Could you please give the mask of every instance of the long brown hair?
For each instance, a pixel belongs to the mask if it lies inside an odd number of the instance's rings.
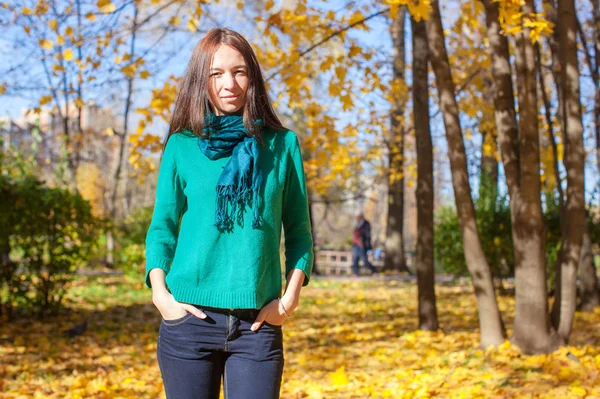
[[[186,71],[179,86],[174,108],[170,123],[169,133],[165,141],[165,145],[172,134],[186,129],[199,136],[205,137],[203,132],[205,117],[210,110],[211,104],[209,94],[209,70],[211,61],[215,53],[221,44],[228,45],[241,53],[247,63],[249,81],[243,113],[244,124],[248,132],[262,144],[262,133],[260,128],[256,129],[253,120],[262,119],[264,126],[277,130],[285,129],[273,110],[260,67],[255,54],[247,40],[237,32],[227,28],[213,28],[199,41],[195,47]]]

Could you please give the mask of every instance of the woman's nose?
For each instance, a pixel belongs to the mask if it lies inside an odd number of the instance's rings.
[[[224,88],[229,89],[231,89],[235,87],[236,86],[236,82],[233,75],[231,74],[225,74],[224,77]]]

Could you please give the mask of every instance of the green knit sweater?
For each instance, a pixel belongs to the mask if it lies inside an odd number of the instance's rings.
[[[232,232],[220,232],[215,226],[216,183],[230,156],[211,161],[199,149],[196,136],[186,131],[172,135],[168,141],[161,161],[158,178],[154,211],[146,239],[146,285],[151,288],[149,273],[154,267],[165,270],[167,288],[179,302],[229,309],[248,308],[258,309],[281,295],[282,281],[279,251],[282,227],[285,235],[285,276],[294,268],[301,269],[305,274],[304,287],[309,282],[314,256],[304,171],[299,142],[294,132],[265,129],[263,133],[264,146],[261,150],[260,162],[264,175],[261,193],[263,200],[261,212],[263,227],[252,229],[252,210],[247,206],[242,227],[236,221]]]

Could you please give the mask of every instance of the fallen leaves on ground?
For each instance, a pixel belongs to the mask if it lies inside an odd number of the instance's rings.
[[[280,398],[600,398],[600,332],[600,308],[593,313],[577,313],[570,345],[548,355],[525,356],[507,341],[499,348],[483,350],[478,348],[479,334],[475,300],[469,285],[437,286],[438,312],[443,332],[417,332],[417,291],[413,283],[380,280],[356,281],[313,279],[302,291],[301,304],[284,326],[285,368]],[[129,281],[120,277],[105,278],[77,281],[69,291],[70,311],[50,320],[29,319],[2,323],[0,327],[0,391],[8,398],[164,398],[162,382],[156,359],[156,340],[161,317],[152,304],[150,291],[142,283]],[[510,332],[514,308],[514,298],[499,297],[500,307]],[[88,323],[87,330],[80,336],[69,338],[60,332],[86,319]]]

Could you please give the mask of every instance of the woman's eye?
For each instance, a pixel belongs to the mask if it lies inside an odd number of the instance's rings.
[[[215,73],[210,74],[211,77],[216,76],[220,74],[219,72],[215,72]]]
[[[245,71],[243,70],[240,70],[236,71],[236,73],[245,73]]]

